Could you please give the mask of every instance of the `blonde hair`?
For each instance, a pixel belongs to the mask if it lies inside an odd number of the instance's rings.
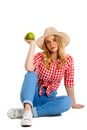
[[[66,55],[65,50],[62,43],[62,38],[60,36],[54,35],[54,37],[57,43],[58,43],[58,48],[59,46],[58,51],[58,59],[62,62],[58,65],[58,69],[62,67],[66,61]],[[43,59],[43,63],[46,68],[49,69],[49,68],[50,63],[54,63],[53,62],[51,58],[51,54],[49,50],[48,50],[46,46],[45,41],[44,42],[44,46]]]

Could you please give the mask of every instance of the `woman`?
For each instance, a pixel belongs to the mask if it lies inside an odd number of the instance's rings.
[[[11,118],[14,118],[23,117],[21,121],[21,126],[31,126],[32,122],[32,117],[51,116],[59,115],[64,112],[68,110],[72,107],[73,108],[83,108],[84,106],[85,105],[77,104],[76,102],[74,92],[74,65],[72,56],[69,55],[65,53],[65,48],[69,43],[69,36],[66,34],[62,32],[58,32],[55,27],[49,27],[44,31],[44,35],[37,40],[38,41],[32,40],[26,40],[26,38],[25,37],[25,41],[30,44],[29,51],[26,59],[25,66],[26,71],[27,69],[27,73],[25,76],[22,87],[20,96],[24,107],[24,111],[23,109],[12,109],[8,112],[8,116]],[[65,96],[57,96],[57,90],[59,86],[62,79],[63,77],[64,79],[64,83],[67,93],[67,95]],[[38,53],[34,55],[35,49],[35,47],[36,43],[43,51]]]

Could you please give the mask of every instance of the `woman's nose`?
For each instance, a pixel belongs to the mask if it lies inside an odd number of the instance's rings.
[[[53,42],[50,42],[51,47],[53,44]]]

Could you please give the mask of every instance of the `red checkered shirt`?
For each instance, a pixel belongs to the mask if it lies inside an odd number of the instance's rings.
[[[41,52],[36,54],[35,54],[34,58],[35,72],[37,73],[38,77],[38,83],[40,88],[39,93],[39,95],[42,95],[43,89],[45,87],[47,88],[46,91],[47,96],[49,96],[52,90],[57,90],[62,79],[64,76],[64,83],[65,87],[73,87],[74,85],[74,65],[72,56],[71,56],[67,54],[67,60],[65,64],[59,69],[58,70],[58,65],[61,61],[59,59],[54,63],[51,64],[49,69],[45,68],[42,61],[43,53]]]

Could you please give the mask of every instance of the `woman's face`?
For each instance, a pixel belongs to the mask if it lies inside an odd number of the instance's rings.
[[[48,49],[51,53],[57,52],[58,50],[58,45],[54,36],[52,35],[50,36],[49,36],[45,38],[45,43]]]

